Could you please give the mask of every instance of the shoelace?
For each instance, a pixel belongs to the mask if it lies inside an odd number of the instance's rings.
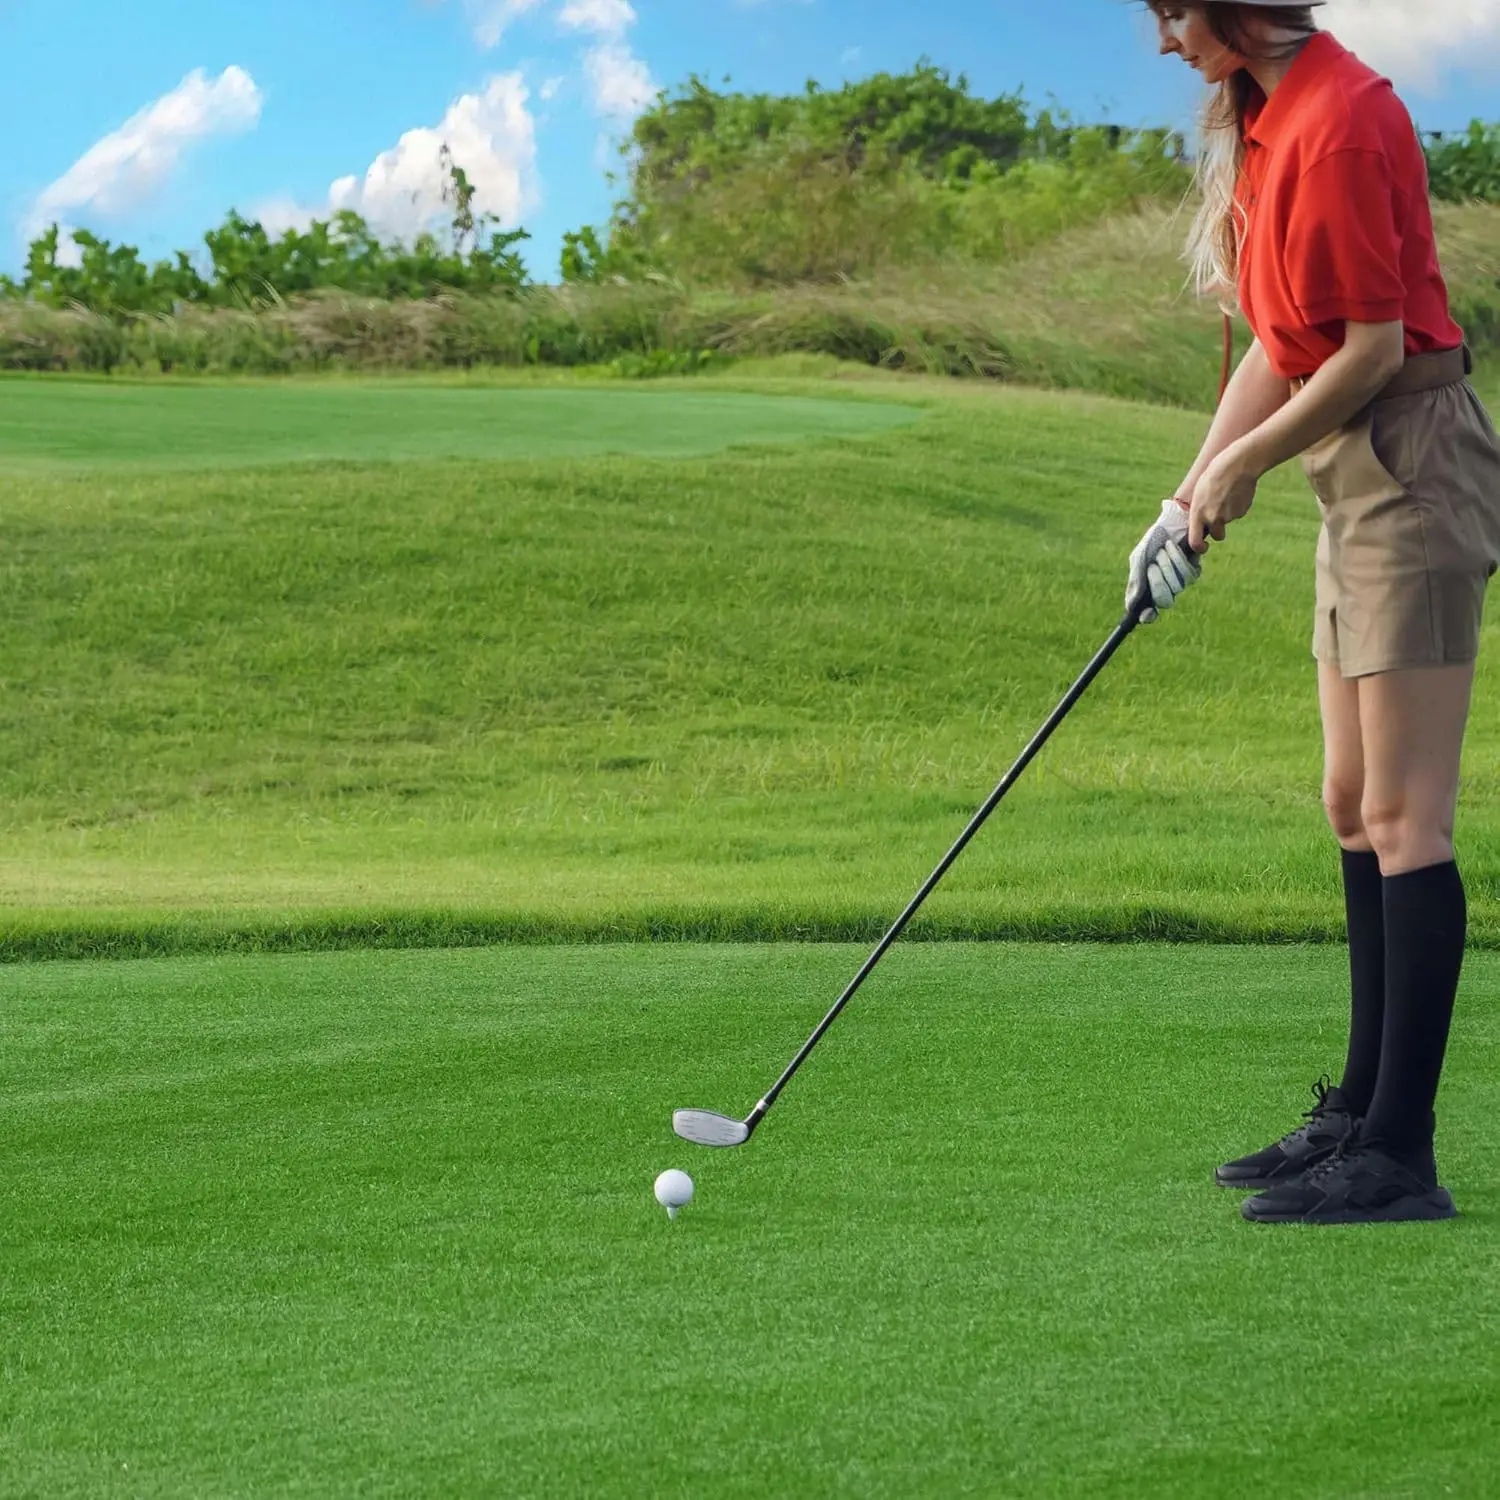
[[[1285,1146],[1293,1143],[1303,1137],[1312,1125],[1319,1121],[1328,1110],[1327,1100],[1332,1087],[1331,1079],[1325,1074],[1311,1087],[1315,1097],[1314,1107],[1302,1115],[1305,1123],[1284,1136],[1278,1144]]]
[[[1358,1124],[1339,1142],[1331,1154],[1308,1170],[1303,1179],[1304,1183],[1323,1180],[1339,1170],[1361,1146]]]

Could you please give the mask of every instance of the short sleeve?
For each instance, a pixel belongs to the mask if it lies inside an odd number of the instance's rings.
[[[1343,149],[1321,158],[1305,171],[1298,184],[1287,230],[1285,265],[1296,307],[1311,327],[1336,321],[1380,323],[1401,321],[1407,300],[1401,269],[1402,241],[1395,188],[1389,164],[1381,150]]]

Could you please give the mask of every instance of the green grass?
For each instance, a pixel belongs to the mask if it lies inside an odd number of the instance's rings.
[[[872,937],[905,901],[1118,619],[1124,558],[1201,439],[1202,418],[1108,401],[893,379],[740,381],[756,396],[815,398],[824,428],[901,419],[880,431],[667,460],[635,456],[178,467],[182,455],[100,468],[86,434],[48,470],[9,462],[0,616],[0,896],[5,956],[618,937]],[[933,901],[915,935],[1335,939],[1342,931],[1335,863],[1319,806],[1319,736],[1309,644],[1315,510],[1300,475],[1278,474],[1175,618],[1131,641]],[[273,399],[392,423],[386,387],[111,385],[46,381],[5,387],[55,420],[119,398],[135,404],[138,452],[170,451],[181,401],[263,422]],[[1478,943],[1500,943],[1500,710],[1488,654],[1483,666],[1459,826]],[[649,392],[546,392],[591,437],[600,399],[629,399],[670,427],[688,396],[743,399],[725,377],[711,388],[671,381]],[[447,399],[504,405],[528,393],[442,383],[401,392],[402,410],[439,412]]]
[[[310,384],[69,382],[11,380],[0,408],[0,460],[7,468],[39,470],[82,467],[111,472],[223,469],[303,462],[395,462],[470,459],[506,461],[610,455],[696,456],[739,445],[874,432],[912,420],[903,406],[820,401],[797,397],[691,390],[663,402],[640,390],[467,388],[396,380]]]
[[[479,1495],[1182,1497],[1262,1493],[1283,1500],[1492,1494],[1500,1407],[1500,1138],[1491,1083],[1500,1067],[1500,960],[1471,958],[1441,1110],[1440,1160],[1465,1216],[1451,1224],[1366,1231],[1250,1227],[1209,1179],[1212,1166],[1293,1124],[1312,1077],[1342,1057],[1344,957],[1336,950],[956,946],[897,948],[745,1151],[696,1153],[668,1133],[672,1107],[749,1108],[859,960],[851,947],[685,945],[59,965],[0,971],[0,1316],[0,1489],[17,1496]],[[670,1225],[649,1195],[653,1174],[674,1164],[695,1173],[698,1200]]]

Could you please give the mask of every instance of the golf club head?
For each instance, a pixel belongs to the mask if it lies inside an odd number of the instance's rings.
[[[749,1139],[751,1128],[746,1122],[732,1119],[713,1112],[693,1110],[676,1110],[673,1116],[673,1129],[677,1135],[687,1141],[704,1147],[727,1148],[742,1145]]]

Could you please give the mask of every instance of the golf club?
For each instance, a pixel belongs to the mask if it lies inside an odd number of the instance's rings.
[[[673,1112],[673,1129],[678,1136],[697,1145],[720,1148],[736,1147],[747,1142],[786,1086],[955,861],[1116,652],[1139,625],[1141,613],[1153,605],[1148,591],[1132,599],[1122,620],[941,861],[880,942],[776,1082],[743,1121],[709,1111],[683,1109]]]

